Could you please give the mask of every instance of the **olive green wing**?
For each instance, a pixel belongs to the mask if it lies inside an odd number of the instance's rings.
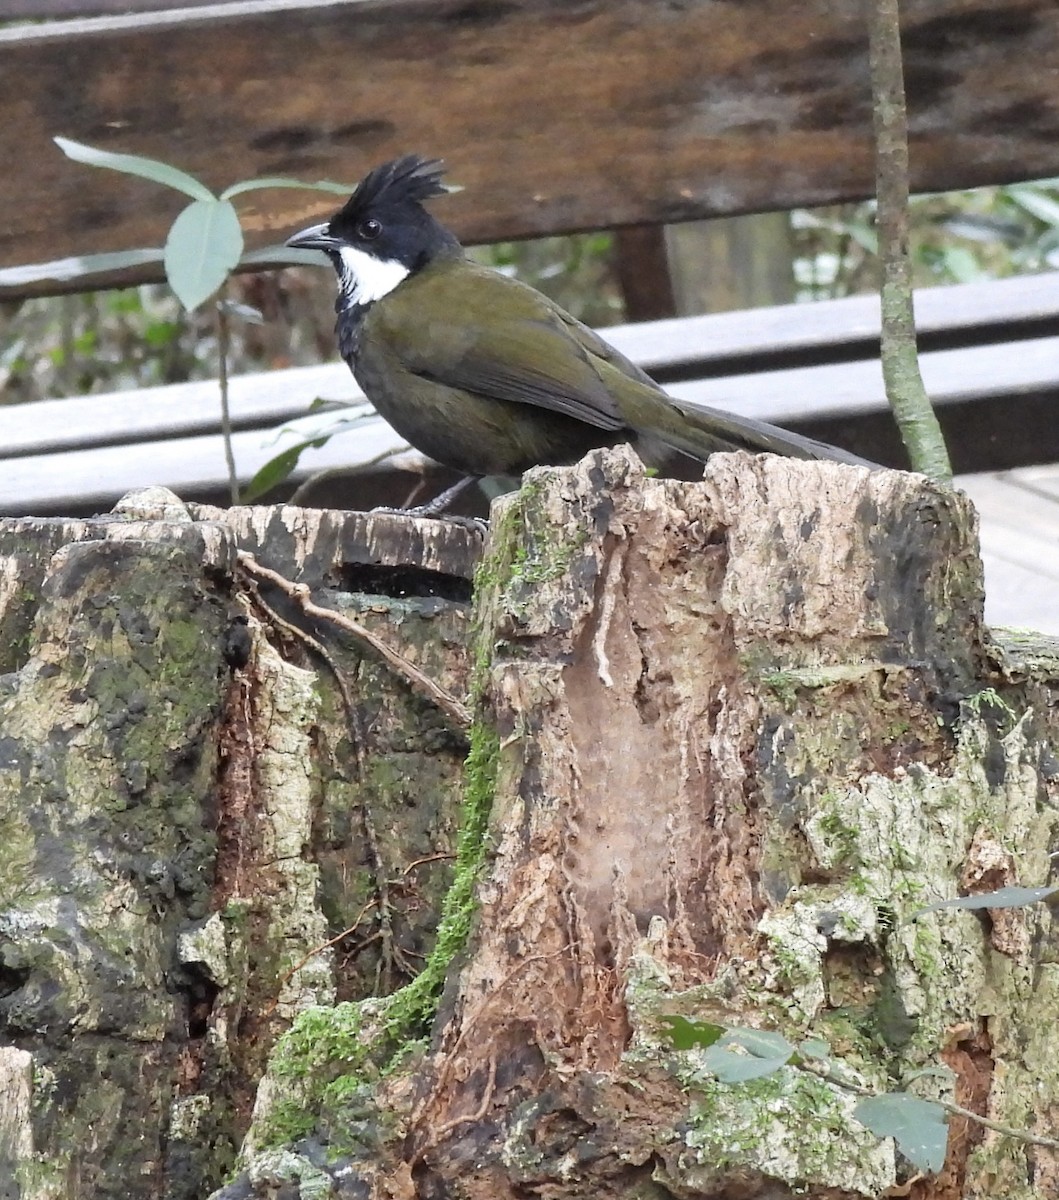
[[[415,287],[391,293],[380,326],[405,368],[422,378],[496,399],[546,408],[610,432],[627,424],[595,365],[592,347],[577,335],[580,329],[601,345],[605,344],[535,290],[508,277],[465,260],[456,270],[451,262],[428,268],[415,277]]]

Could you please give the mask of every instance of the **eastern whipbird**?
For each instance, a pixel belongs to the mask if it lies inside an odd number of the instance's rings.
[[[428,457],[469,476],[518,475],[531,466],[572,464],[592,448],[630,442],[649,464],[662,464],[673,450],[701,462],[715,451],[740,449],[860,464],[864,461],[844,451],[761,422],[717,410],[686,406],[670,397],[641,370],[598,336],[534,288],[466,258],[459,241],[422,206],[425,201],[445,193],[442,162],[410,154],[379,166],[363,178],[345,205],[329,220],[288,238],[288,246],[325,251],[339,276],[336,331],[340,351],[369,400],[398,433]]]

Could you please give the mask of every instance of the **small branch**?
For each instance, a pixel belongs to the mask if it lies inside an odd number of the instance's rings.
[[[284,618],[264,599],[256,585],[252,585],[254,598],[266,615],[269,621],[286,632],[296,641],[300,641],[307,646],[323,660],[331,671],[339,691],[347,716],[353,711],[353,704],[348,682],[329,651],[321,642],[306,631]]]
[[[378,906],[380,929],[357,947],[358,951],[375,939],[382,938],[382,947],[376,977],[375,994],[390,990],[395,963],[411,979],[415,974],[394,938],[389,887],[374,825],[367,807],[361,804],[360,811],[366,847],[375,879],[377,898],[373,903]],[[357,714],[348,682],[331,654],[319,640],[281,616],[262,596],[256,582],[251,581],[248,586],[252,589],[255,599],[270,621],[307,646],[322,658],[332,672],[339,690],[359,770],[362,775],[363,739],[358,725]],[[283,580],[294,592],[283,589],[301,604],[296,585],[257,563],[247,554],[248,561],[240,561],[243,567],[252,572],[256,569],[259,575],[276,577],[268,581]],[[330,946],[336,938],[320,947]],[[297,970],[307,959],[292,970]]]
[[[438,1126],[432,1133],[430,1140],[416,1151],[415,1161],[419,1162],[432,1149],[436,1147],[447,1134],[462,1126],[478,1122],[484,1117],[494,1099],[497,1064],[496,1050],[490,1052],[487,1078],[481,1100],[475,1111],[467,1115],[455,1117]]]
[[[418,858],[409,863],[402,871],[402,876],[406,876],[412,871],[422,865],[436,861],[451,861],[455,860],[457,856],[453,853],[447,852],[440,852]]]
[[[360,623],[334,610],[317,605],[310,597],[310,590],[306,585],[294,583],[277,572],[261,565],[248,552],[240,551],[238,557],[239,564],[251,575],[274,585],[295,602],[307,616],[325,621],[350,634],[373,649],[389,666],[415,689],[431,701],[447,716],[458,731],[467,732],[472,720],[470,709]]]
[[[505,977],[495,984],[480,1006],[465,1024],[452,1047],[443,1054],[437,1072],[428,1089],[413,1110],[409,1122],[410,1133],[414,1134],[422,1128],[429,1107],[441,1093],[451,1071],[457,1055],[484,1014],[502,999],[507,986],[523,969],[532,964],[548,960],[569,952],[572,947],[568,944],[548,953],[529,955],[518,961]],[[468,1117],[459,1117],[442,1124],[413,1152],[410,1165],[415,1167],[431,1149],[438,1145],[445,1132],[468,1122],[481,1119],[491,1100],[491,1089],[495,1079],[495,1063],[491,1061],[489,1081],[480,1111]]]
[[[309,951],[281,977],[276,996],[262,1014],[262,1019],[266,1021],[278,1005],[279,1001],[278,993],[286,983],[314,957],[331,947],[355,931],[368,911],[377,904],[377,900],[373,898],[364,904],[353,924]]]
[[[962,1117],[996,1133],[1027,1143],[1059,1151],[1059,1139],[1040,1136],[1019,1128],[1000,1123],[957,1104],[943,1099],[931,1099],[931,1102],[950,1114]],[[876,1097],[880,1094],[877,1090],[858,1083],[836,1072],[829,1063],[821,1062],[819,1068],[812,1060],[790,1064],[796,1068],[857,1095],[870,1098]]]
[[[221,413],[221,430],[228,476],[231,504],[234,506],[239,504],[239,490],[238,479],[232,444],[232,431],[229,404],[229,388],[228,361],[230,349],[230,332],[229,317],[226,305],[227,297],[227,283],[221,287],[215,306],[219,362],[219,378]]]
[[[1040,1136],[1024,1130],[997,1122],[956,1104],[940,1099],[934,1102],[951,1114],[963,1117],[987,1129],[1023,1142],[1027,1144],[1039,1146],[1059,1151],[1059,1139]]]
[[[881,357],[886,393],[914,469],[941,483],[951,483],[952,470],[940,426],[923,384],[916,345],[908,223],[909,174],[906,109],[899,24],[899,0],[864,0],[870,35],[870,56],[875,137],[878,240],[882,274],[881,295]]]

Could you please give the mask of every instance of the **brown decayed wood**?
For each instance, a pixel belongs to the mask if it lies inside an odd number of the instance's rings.
[[[762,971],[760,918],[793,882],[762,856],[792,798],[783,788],[798,766],[804,783],[820,770],[832,786],[899,765],[871,758],[856,718],[857,691],[877,697],[876,675],[896,678],[892,696],[917,730],[922,761],[944,753],[945,739],[927,697],[968,680],[976,654],[979,595],[970,521],[961,501],[909,476],[728,455],[712,458],[703,485],[643,480],[626,449],[592,455],[573,471],[534,473],[515,514],[522,546],[575,546],[567,562],[520,580],[517,554],[513,576],[484,606],[498,642],[490,689],[502,746],[491,837],[495,850],[482,891],[480,920],[428,1087],[412,1117],[417,1160],[445,1177],[458,1172],[467,1196],[512,1195],[510,1187],[550,1178],[563,1145],[595,1146],[600,1174],[580,1151],[578,1170],[605,1197],[608,1155],[636,1157],[623,1133],[642,1121],[658,1130],[679,1106],[668,1081],[632,1078],[624,1053],[641,1031],[630,1024],[625,992],[646,952],[674,992],[725,977],[734,981],[717,1017],[738,1025],[743,989]],[[779,662],[813,669],[875,661],[829,692],[837,723],[854,714],[852,737],[836,736],[819,765],[764,680]],[[511,1106],[525,1096],[537,1099],[510,1127]],[[521,1176],[523,1153],[536,1157],[534,1171]],[[494,1160],[497,1138],[506,1146],[502,1172]],[[823,710],[808,723],[833,721]]]
[[[737,4],[540,0],[365,0],[317,7],[276,1],[0,31],[0,142],[9,168],[0,180],[0,266],[159,243],[181,199],[156,186],[71,164],[49,141],[54,134],[177,162],[218,188],[243,177],[280,173],[353,181],[382,158],[411,150],[445,156],[464,192],[439,204],[437,210],[471,241],[766,209],[863,196],[872,188],[866,37],[856,5],[757,0]],[[939,189],[1053,174],[1059,167],[1059,108],[1051,81],[1059,65],[1059,10],[1048,0],[908,0],[904,15],[914,189]],[[267,242],[333,208],[330,197],[277,190],[247,195],[238,202],[253,241]]]

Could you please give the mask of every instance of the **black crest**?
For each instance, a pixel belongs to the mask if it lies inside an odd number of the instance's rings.
[[[368,210],[381,207],[391,209],[409,202],[420,203],[446,193],[448,189],[441,181],[445,168],[444,161],[437,159],[427,159],[415,154],[409,154],[383,164],[370,171],[359,183],[346,204],[337,216],[346,219]]]

